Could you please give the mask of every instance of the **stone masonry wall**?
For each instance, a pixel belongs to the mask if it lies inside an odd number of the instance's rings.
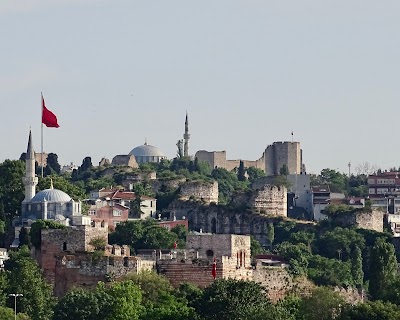
[[[359,211],[344,213],[340,213],[333,217],[333,221],[345,227],[352,227],[364,229],[373,230],[379,232],[383,232],[384,218],[384,212],[377,210],[373,210],[369,212]]]
[[[240,162],[241,161],[243,162],[245,168],[254,167],[262,170],[265,171],[265,164],[264,153],[261,158],[257,160],[230,160],[226,160],[226,165],[225,169],[226,169],[229,171],[231,171],[236,168],[239,168]]]
[[[93,247],[88,243],[94,238],[104,238],[107,244],[108,238],[108,225],[101,226],[101,224],[96,224],[95,227],[85,225],[85,226],[68,227],[64,229],[43,229],[41,232],[41,246],[40,251],[36,253],[36,258],[40,267],[42,268],[44,275],[48,282],[54,285],[55,279],[56,256],[63,252],[73,254],[77,252],[93,251]]]
[[[214,256],[218,259],[222,259],[223,256],[232,257],[234,258],[234,268],[239,264],[237,259],[239,259],[238,253],[242,253],[242,265],[246,267],[250,267],[250,258],[251,254],[250,249],[250,237],[246,235],[228,234],[207,234],[204,233],[200,234],[188,234],[186,248],[189,250],[194,250],[198,252],[201,257],[208,257],[212,260]],[[226,260],[225,263],[231,263],[231,261]]]
[[[290,142],[286,141],[284,142],[275,142],[271,145],[267,146],[265,153],[265,171],[267,175],[278,175],[280,170],[284,164],[288,169],[290,174],[299,173],[301,172],[301,157],[300,142]]]
[[[254,281],[262,284],[267,290],[268,295],[269,299],[273,302],[277,302],[279,300],[284,298],[287,292],[289,292],[293,287],[293,283],[292,278],[289,274],[285,268],[273,267],[269,267],[258,265],[253,272],[253,279]]]
[[[259,189],[255,190],[249,202],[250,207],[256,210],[256,212],[272,215],[287,216],[287,189],[282,186],[277,186],[265,185]]]
[[[218,184],[217,180],[212,183],[201,181],[191,181],[193,182],[188,182],[181,185],[180,194],[180,200],[188,200],[192,197],[195,200],[202,201],[209,204],[210,202],[218,203]]]

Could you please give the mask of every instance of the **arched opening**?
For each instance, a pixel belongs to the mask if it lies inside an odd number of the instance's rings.
[[[129,267],[129,259],[130,258],[126,257],[124,259],[124,267]]]
[[[206,256],[209,257],[213,257],[214,255],[214,254],[213,250],[207,250],[206,252]]]
[[[115,248],[113,245],[111,252],[112,255],[115,255]]]
[[[101,223],[101,227],[104,227],[105,226],[105,222],[104,219]]]
[[[215,217],[213,217],[211,221],[211,233],[217,233],[217,221]]]

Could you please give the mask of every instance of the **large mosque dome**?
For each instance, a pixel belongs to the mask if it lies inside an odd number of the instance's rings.
[[[129,154],[134,155],[137,162],[137,163],[156,162],[160,162],[161,160],[166,158],[166,156],[156,147],[149,145],[146,142],[145,144],[137,147],[131,150]]]
[[[30,202],[42,202],[46,201],[51,202],[56,202],[63,203],[71,201],[71,197],[66,193],[60,190],[50,188],[52,189],[46,189],[39,192],[32,198]]]

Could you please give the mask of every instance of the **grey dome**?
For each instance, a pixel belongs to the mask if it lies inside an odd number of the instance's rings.
[[[39,192],[32,198],[30,202],[44,202],[45,200],[51,202],[67,202],[71,201],[71,197],[69,195],[62,191],[57,189],[46,189]]]
[[[164,159],[165,155],[158,149],[159,148],[146,144],[139,146],[131,150],[129,154],[133,155],[136,157],[163,157]]]

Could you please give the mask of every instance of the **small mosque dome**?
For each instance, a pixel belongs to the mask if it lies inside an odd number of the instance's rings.
[[[138,163],[153,162],[159,162],[163,159],[166,159],[166,156],[156,147],[149,145],[146,142],[145,144],[137,147],[131,150],[129,154],[134,155],[136,160]]]
[[[62,191],[57,189],[46,189],[39,192],[32,198],[30,202],[42,202],[46,201],[53,202],[58,202],[62,203],[63,202],[67,202],[71,201],[71,197],[69,195]]]

